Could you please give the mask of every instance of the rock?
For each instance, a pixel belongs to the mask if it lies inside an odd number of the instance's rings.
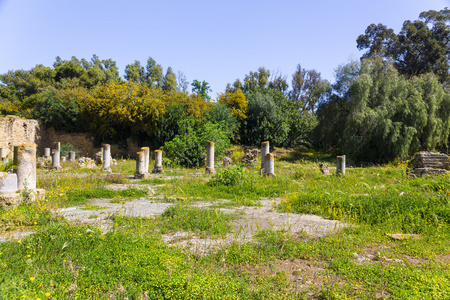
[[[103,162],[103,151],[98,151],[100,152],[96,152],[94,155],[94,160],[96,164],[102,164]]]
[[[232,161],[232,159],[226,156],[223,158],[223,166],[226,167],[230,165],[231,165]]]
[[[81,157],[83,158],[78,159],[78,163],[77,161],[78,167],[83,168],[92,169],[96,169],[98,168],[97,165],[93,159],[85,157]]]
[[[45,168],[50,166],[51,164],[51,160],[44,157],[38,157],[36,163],[37,168]]]
[[[242,163],[247,164],[245,165],[249,165],[251,164],[255,161],[257,156],[255,155],[254,155],[253,151],[247,150],[245,150],[245,153],[242,159],[241,158]]]
[[[448,170],[450,170],[450,159],[446,154],[421,151],[409,162],[407,169],[407,175],[410,177],[434,176],[438,176],[447,175]]]
[[[327,176],[330,175],[329,167],[327,163],[323,164],[322,162],[319,166],[320,166],[320,169],[323,175]]]
[[[0,193],[14,193],[18,191],[17,180],[17,175],[15,174],[0,172]]]

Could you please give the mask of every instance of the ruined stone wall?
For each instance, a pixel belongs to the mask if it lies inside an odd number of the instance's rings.
[[[16,116],[7,116],[0,119],[0,148],[8,148],[8,156],[13,150],[14,145],[33,143],[36,144],[38,149],[42,149],[42,152],[45,145],[45,133],[37,120],[28,120],[22,119]]]
[[[87,157],[93,157],[94,153],[94,137],[87,133],[69,133],[62,131],[57,131],[53,128],[49,128],[45,134],[45,141],[47,145],[46,147],[51,147],[54,142],[58,142],[62,145],[69,143],[73,145],[76,149],[80,150],[79,155]],[[43,155],[43,148],[42,151],[38,153],[39,156]]]
[[[69,143],[73,145],[76,149],[81,150],[79,155],[92,158],[96,152],[101,148],[94,148],[95,143],[94,138],[90,133],[68,133],[64,131],[59,131],[53,128],[46,129],[36,120],[30,120],[22,119],[16,116],[7,116],[0,119],[0,148],[8,148],[8,154],[12,152],[14,145],[33,143],[37,145],[36,152],[37,156],[43,156],[45,147],[52,148],[53,142],[59,142],[63,145]],[[113,157],[136,158],[136,153],[140,148],[137,142],[130,138],[120,145],[111,143],[111,154]]]

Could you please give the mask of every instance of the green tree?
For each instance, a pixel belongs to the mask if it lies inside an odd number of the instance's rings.
[[[146,78],[148,87],[155,87],[162,88],[164,83],[164,79],[162,66],[161,65],[156,63],[156,62],[153,58],[149,57],[147,61],[146,72]]]
[[[367,27],[365,34],[361,35],[357,38],[357,46],[359,50],[369,49],[362,58],[375,57],[382,57],[386,59],[392,59],[398,71],[402,74],[409,76],[416,76],[421,74],[432,73],[436,74],[441,82],[448,82],[450,78],[449,73],[450,46],[449,42],[450,30],[450,10],[446,8],[440,11],[436,11],[432,10],[420,13],[419,20],[413,21],[405,21],[400,32],[396,35],[393,30],[388,28],[382,24],[372,24]]]
[[[224,153],[225,149],[230,147],[230,137],[231,133],[226,131],[222,125],[208,121],[202,121],[191,117],[180,119],[179,124],[180,132],[172,141],[166,142],[163,148],[169,158],[171,158],[177,164],[189,167],[199,167],[205,165],[207,141],[213,141],[215,144],[215,157],[218,158]]]
[[[137,83],[142,84],[146,83],[146,77],[144,67],[141,66],[140,62],[136,60],[134,64],[130,64],[126,65],[124,78],[129,82],[133,82]]]
[[[328,149],[335,149],[350,156],[352,159],[379,162],[389,161],[397,157],[404,158],[420,150],[432,150],[436,147],[446,143],[450,128],[450,117],[448,111],[450,97],[434,75],[429,74],[409,79],[401,77],[393,64],[382,60],[365,60],[360,64],[352,63],[337,70],[337,80],[333,87],[333,92],[328,101],[321,103],[318,110],[318,125],[315,131],[315,135],[323,148]]]
[[[192,92],[200,96],[205,100],[210,100],[211,98],[208,94],[209,91],[211,91],[209,84],[205,81],[199,82],[198,80],[194,80],[191,85],[192,87]]]
[[[235,92],[238,90],[242,90],[245,94],[258,91],[261,92],[268,89],[276,90],[280,91],[284,93],[288,89],[288,85],[284,76],[278,73],[272,76],[270,71],[263,67],[260,67],[256,72],[251,71],[244,77],[243,84],[238,78],[232,85],[227,83],[226,92]]]
[[[168,67],[164,79],[164,83],[162,89],[167,92],[176,92],[177,90],[177,83],[176,76],[171,67]]]
[[[278,146],[282,145],[287,136],[288,130],[287,122],[284,119],[274,100],[274,96],[269,93],[254,92],[247,95],[246,99],[248,100],[248,109],[247,118],[241,122],[240,131],[240,136],[241,142],[245,145],[258,145],[263,141],[269,140],[273,146]]]
[[[318,104],[321,98],[329,91],[330,85],[328,81],[321,79],[321,74],[314,69],[310,70],[302,69],[300,64],[298,63],[296,71],[293,75],[292,82],[292,90],[288,94],[290,100],[294,103],[296,108],[302,111],[308,111],[312,115],[314,115]]]

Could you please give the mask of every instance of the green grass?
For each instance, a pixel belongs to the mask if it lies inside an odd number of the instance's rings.
[[[112,191],[104,188],[106,184],[127,182],[121,174],[107,177],[98,171],[68,176],[62,173],[39,173],[38,186],[47,190],[46,200],[0,211],[0,233],[34,229],[37,233],[21,240],[0,243],[0,297],[32,299],[138,299],[147,297],[153,299],[450,299],[450,177],[408,179],[405,175],[405,164],[363,168],[348,168],[345,176],[322,176],[319,170],[319,161],[333,162],[329,155],[301,153],[276,159],[276,177],[265,177],[258,174],[258,163],[248,172],[235,166],[225,171],[219,166],[215,176],[193,176],[204,171],[174,168],[174,172],[160,176],[184,175],[183,179],[166,180],[159,178],[140,181],[146,184],[165,184],[156,190],[176,204],[159,216],[144,218],[113,216],[113,229],[106,234],[97,228],[71,225],[53,215],[51,211],[56,208],[81,204],[97,209],[88,200],[95,198],[107,198],[122,204],[129,199],[146,196],[146,192],[139,189]],[[164,243],[161,234],[182,231],[209,238],[221,238],[234,231],[231,223],[235,217],[223,213],[213,208],[256,204],[259,198],[281,198],[279,210],[292,213],[315,214],[344,221],[352,225],[326,237],[311,237],[305,234],[290,235],[284,231],[262,230],[256,234],[253,242],[236,242],[215,248],[206,256]],[[118,162],[115,172],[126,175],[133,171],[133,161]],[[421,235],[418,239],[392,240],[386,233],[413,233]],[[211,208],[189,207],[193,202],[217,201]]]
[[[176,205],[166,209],[161,216],[162,225],[161,228],[161,233],[165,233],[169,231],[175,232],[180,231],[189,231],[198,233],[201,237],[206,235],[217,236],[223,236],[230,232],[231,228],[230,221],[236,218],[235,216],[223,213],[217,210],[211,209],[204,209],[193,207],[184,207],[180,205]]]
[[[167,299],[210,298],[233,299],[239,298],[252,299],[259,299],[273,296],[277,299],[283,299],[291,293],[286,287],[286,281],[276,276],[264,276],[256,281],[252,278],[237,277],[234,269],[217,272],[208,259],[201,259],[188,255],[179,249],[169,248],[156,236],[136,237],[121,229],[104,235],[98,230],[86,227],[52,226],[42,232],[38,233],[23,241],[0,244],[1,259],[0,294],[9,296],[9,298],[18,299],[24,296],[28,299],[43,298],[47,292],[54,299],[65,299],[69,298],[82,299],[92,299],[125,298],[136,299],[145,295],[151,299]]]

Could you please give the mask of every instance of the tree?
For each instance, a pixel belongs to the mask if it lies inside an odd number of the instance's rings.
[[[337,80],[333,87],[333,92],[328,101],[321,103],[317,112],[318,122],[315,132],[318,142],[326,149],[334,148],[358,161],[387,162],[397,157],[404,158],[420,150],[432,150],[438,146],[446,143],[450,128],[450,114],[448,110],[450,103],[450,96],[438,81],[437,77],[431,74],[426,74],[408,79],[400,75],[393,64],[380,59],[370,60],[366,59],[359,64],[354,63],[341,67],[337,71]]]
[[[209,84],[205,81],[199,82],[198,80],[194,80],[191,85],[192,87],[192,92],[200,96],[206,101],[211,99],[211,98],[208,94],[209,91],[211,91]]]
[[[374,57],[383,57],[384,59],[393,60],[395,66],[400,73],[410,77],[428,73],[432,73],[436,74],[442,83],[450,81],[449,70],[450,48],[449,38],[450,34],[450,10],[446,8],[440,11],[431,10],[420,14],[419,20],[413,21],[405,21],[399,34],[395,34],[392,29],[388,29],[382,24],[372,24],[367,27],[365,34],[361,35],[357,38],[357,46],[359,50],[369,49],[363,54],[363,58]]]
[[[146,78],[145,74],[144,67],[141,66],[140,62],[136,60],[134,64],[130,64],[126,65],[124,78],[129,82],[133,82],[141,84],[146,83]]]
[[[179,71],[178,70],[177,83],[177,87],[178,91],[184,93],[188,93],[188,89],[189,83],[186,78],[186,77],[183,72]]]
[[[210,121],[202,121],[191,117],[180,119],[178,126],[180,128],[180,132],[172,141],[166,142],[163,148],[169,158],[171,158],[177,164],[189,167],[199,167],[205,165],[206,155],[206,147],[207,141],[213,141],[215,144],[214,151],[217,158],[226,151],[224,149],[231,147],[230,140],[231,133],[226,131],[226,127],[221,124],[214,123]]]
[[[162,89],[167,92],[173,92],[177,91],[177,84],[176,77],[171,67],[168,67],[166,74],[164,78],[164,83]]]
[[[269,79],[270,75],[270,71],[269,71],[263,67],[261,67],[255,72],[251,72],[247,75],[244,78],[244,92],[247,93],[253,91],[265,89],[268,87]]]
[[[240,90],[235,91],[237,92],[227,92],[219,95],[218,99],[218,103],[222,104],[231,109],[231,112],[234,117],[241,121],[247,118],[246,114],[248,110],[248,102],[245,97],[244,93]]]
[[[313,115],[314,115],[318,104],[320,100],[325,93],[329,91],[329,82],[321,79],[321,74],[314,69],[310,70],[302,69],[300,64],[298,63],[296,71],[293,75],[292,82],[292,90],[288,94],[290,100],[295,104],[296,108],[302,111],[307,111]]]
[[[155,87],[162,88],[164,83],[164,79],[162,66],[160,64],[156,64],[156,62],[153,58],[149,57],[147,61],[146,71],[146,75],[145,75],[148,87]]]
[[[258,145],[263,141],[269,140],[273,146],[280,146],[287,137],[288,129],[287,123],[277,106],[276,102],[274,100],[274,96],[269,93],[262,93],[258,91],[245,96],[248,101],[248,109],[247,118],[241,122],[240,131],[240,136],[241,142],[245,145]]]
[[[227,83],[226,92],[234,92],[238,90],[242,90],[245,94],[258,91],[262,92],[263,90],[270,89],[276,90],[280,91],[284,93],[288,89],[288,85],[285,77],[277,73],[271,77],[271,72],[263,67],[261,67],[255,72],[250,71],[249,74],[245,75],[243,83],[238,78],[232,85]]]

